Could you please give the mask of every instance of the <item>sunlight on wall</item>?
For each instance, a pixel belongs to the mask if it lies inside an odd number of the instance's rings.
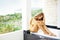
[[[45,19],[46,23],[46,24],[51,25],[53,25],[57,26],[57,1],[53,0],[46,0],[45,6],[43,10],[43,11],[45,15],[46,21]]]

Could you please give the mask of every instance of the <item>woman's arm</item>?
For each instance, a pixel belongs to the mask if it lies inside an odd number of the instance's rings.
[[[32,18],[30,22],[30,25],[29,30],[32,32],[38,32],[39,29],[34,18]]]

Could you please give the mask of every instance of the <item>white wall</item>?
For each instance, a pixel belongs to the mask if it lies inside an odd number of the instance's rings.
[[[57,1],[55,0],[45,0],[45,5],[43,9],[44,15],[45,13],[45,17],[46,19],[45,20],[47,25],[55,25],[56,27],[57,23]]]
[[[0,40],[23,40],[24,39],[23,36],[24,38],[23,34],[23,30],[18,30],[20,31],[11,32],[3,34],[0,34]]]
[[[58,3],[57,8],[58,6],[57,11],[57,24],[60,29],[60,0],[58,0]]]

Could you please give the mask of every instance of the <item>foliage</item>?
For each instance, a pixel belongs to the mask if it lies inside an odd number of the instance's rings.
[[[13,13],[15,14],[10,14],[3,16],[4,15],[0,15],[0,34],[10,32],[18,30],[21,30],[22,29],[21,25],[23,24],[21,22],[22,18],[22,14],[20,13]],[[20,22],[19,26],[18,24]],[[17,26],[17,25],[18,25],[18,26]]]
[[[32,17],[34,17],[37,13],[41,13],[42,11],[42,9],[34,9],[36,10],[32,9],[31,14],[32,12]]]
[[[21,21],[22,17],[22,14],[20,13],[15,13],[13,14],[9,14],[5,16],[0,16],[0,22],[6,22],[10,21],[19,20],[20,19]]]

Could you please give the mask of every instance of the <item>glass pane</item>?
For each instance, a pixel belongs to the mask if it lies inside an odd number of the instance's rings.
[[[42,9],[33,9],[31,10],[32,16],[33,17],[37,14],[42,13]]]
[[[35,16],[35,15],[40,13],[43,12],[43,9],[42,9],[44,5],[42,4],[44,4],[42,0],[31,0],[31,11],[32,17]]]
[[[1,0],[0,3],[0,34],[10,32],[18,30],[21,30],[22,28],[22,9],[20,5],[21,5],[21,0]]]

